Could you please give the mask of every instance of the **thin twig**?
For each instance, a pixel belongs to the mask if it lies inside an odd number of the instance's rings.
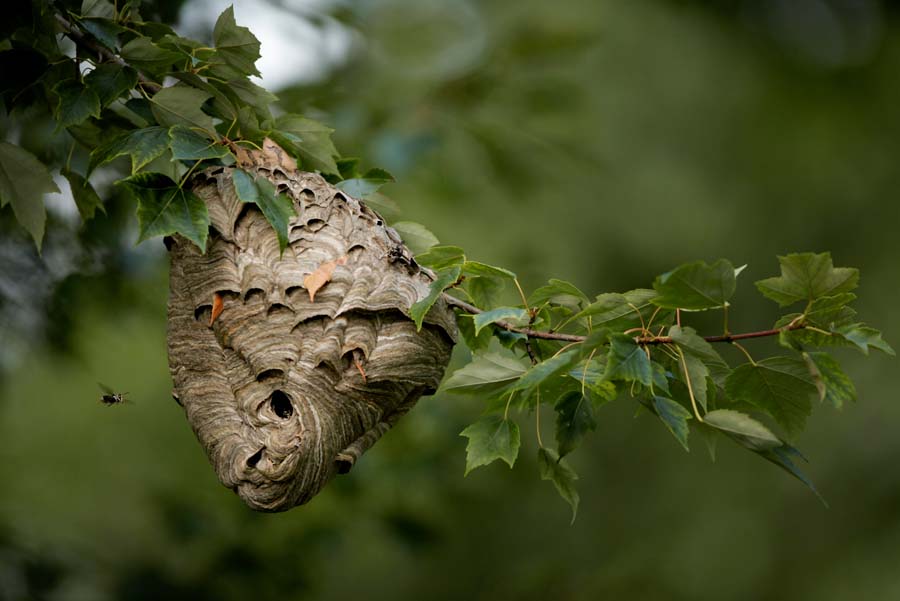
[[[781,328],[743,333],[713,336],[707,336],[703,339],[711,343],[730,343],[741,340],[756,338],[769,337],[778,335],[782,332],[795,330],[806,329],[807,325],[800,323],[793,323]],[[655,336],[653,337],[641,337],[637,339],[638,344],[646,345],[663,344],[669,344],[675,341],[669,336]]]
[[[136,71],[140,82],[154,91],[161,89],[161,85],[151,80],[139,70],[133,67],[122,58],[101,45],[92,38],[86,34],[74,24],[60,14],[56,12],[56,19],[66,36],[70,38],[73,42],[94,52],[101,60],[113,62],[122,67],[130,68]]]
[[[523,334],[528,337],[569,342],[582,342],[586,340],[586,336],[549,332],[525,328],[517,327],[505,321],[498,321],[493,324],[508,331]],[[449,305],[454,306],[470,314],[479,314],[485,312],[477,307],[448,294],[444,293],[443,298]]]
[[[805,329],[807,325],[797,322],[793,322],[782,328],[735,334],[712,336],[704,336],[704,340],[710,343],[730,343],[741,340],[775,336],[782,332]],[[520,333],[532,338],[570,342],[582,342],[586,340],[587,336],[544,331],[518,327],[504,321],[498,321],[493,324],[513,333]],[[444,293],[443,298],[448,304],[471,314],[479,314],[485,311],[469,303]],[[675,342],[670,336],[641,336],[634,339],[636,343],[644,346],[649,345],[671,344]]]

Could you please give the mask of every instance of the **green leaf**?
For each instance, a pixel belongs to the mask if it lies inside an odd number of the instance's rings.
[[[708,412],[703,418],[705,424],[724,432],[747,448],[756,451],[764,451],[783,445],[782,441],[763,424],[747,415],[733,410],[720,409]]]
[[[141,21],[139,27],[140,31],[155,41],[158,41],[169,36],[178,36],[170,25],[164,23],[149,21]],[[132,19],[140,20],[136,5],[140,4],[145,0],[128,0],[119,14],[124,14],[126,10],[130,10]]]
[[[140,173],[117,182],[127,188],[139,201],[137,213],[140,231],[138,242],[157,236],[163,236],[178,233],[193,241],[204,253],[210,221],[205,203],[191,191],[181,188],[167,176],[159,173]]]
[[[756,451],[759,455],[778,466],[803,483],[813,492],[826,507],[828,507],[827,503],[811,481],[796,465],[793,461],[793,458],[798,458],[805,459],[795,447],[785,444],[783,446],[764,451]]]
[[[52,89],[58,98],[54,116],[57,123],[57,131],[73,125],[78,125],[90,117],[99,118],[101,109],[99,97],[94,90],[74,80],[61,81]]]
[[[614,334],[609,337],[610,344],[605,375],[606,380],[620,380],[637,382],[645,386],[650,386],[653,379],[653,372],[650,362],[643,348],[638,345],[631,336],[623,334]]]
[[[827,328],[831,331],[826,331],[821,328],[817,330],[807,328],[779,332],[779,342],[785,347],[801,351],[807,346],[819,347],[830,346],[849,346],[854,347],[867,355],[870,348],[874,348],[892,356],[896,355],[893,349],[882,337],[881,332],[862,323],[845,323],[842,316],[841,322],[834,322]],[[785,326],[801,314],[793,314],[784,316],[776,322],[776,328]],[[850,308],[845,307],[849,312],[844,317],[852,318],[855,313]]]
[[[487,465],[498,459],[504,460],[512,469],[518,454],[520,445],[520,434],[518,426],[514,421],[493,415],[483,417],[462,431],[460,436],[468,438],[465,476],[477,467]]]
[[[237,26],[234,16],[233,6],[229,6],[218,18],[213,31],[213,40],[218,56],[222,57],[227,64],[242,73],[248,75],[261,75],[254,64],[260,57],[260,42],[247,27]]]
[[[491,329],[482,329],[478,335],[475,334],[475,329],[472,316],[463,314],[459,314],[457,318],[457,325],[465,343],[472,353],[478,353],[488,348],[493,337]]]
[[[895,356],[895,352],[889,344],[883,340],[881,332],[873,328],[866,326],[861,323],[856,323],[843,326],[835,329],[834,333],[838,335],[867,355],[870,347],[881,351],[891,356]]]
[[[46,166],[33,155],[20,147],[0,140],[0,207],[11,204],[17,220],[32,237],[40,250],[44,232],[46,215],[42,196],[47,193],[59,193],[59,189],[55,183]]]
[[[159,124],[165,126],[182,125],[193,128],[198,128],[210,133],[215,131],[211,117],[202,111],[201,106],[212,95],[198,89],[182,85],[160,89],[150,100],[153,113]]]
[[[338,168],[338,173],[339,181],[345,179],[351,179],[362,176],[359,170],[361,159],[357,157],[342,157],[336,161]]]
[[[569,368],[579,357],[579,349],[572,349],[552,357],[533,366],[524,374],[519,379],[510,389],[510,391],[529,391],[536,388],[546,380]]]
[[[684,448],[689,451],[688,443],[689,427],[687,421],[692,418],[691,412],[675,401],[666,397],[656,395],[653,397],[652,404],[657,415],[666,427]]]
[[[275,231],[278,239],[280,251],[283,252],[288,243],[288,226],[290,218],[296,214],[291,199],[284,194],[277,192],[274,184],[265,177],[254,178],[244,171],[239,169],[234,169],[232,173],[232,182],[238,197],[242,202],[256,204]]]
[[[699,422],[694,422],[695,429],[699,433],[705,444],[711,460],[711,461],[716,463],[718,442],[720,435],[719,431],[715,428],[711,427]]]
[[[386,219],[391,220],[399,218],[401,212],[398,204],[390,198],[380,193],[376,192],[365,199],[365,204],[376,211]]]
[[[431,284],[427,295],[412,305],[409,310],[409,315],[414,321],[418,330],[421,330],[422,322],[429,311],[446,288],[452,286],[458,279],[460,275],[460,266],[454,266],[436,272],[435,279]]]
[[[550,279],[548,284],[537,289],[531,294],[528,300],[530,306],[540,306],[547,302],[554,304],[578,308],[584,303],[589,302],[587,296],[579,289],[574,285],[566,281],[558,279]]]
[[[350,196],[361,199],[366,199],[377,191],[386,184],[395,181],[394,177],[389,173],[382,169],[370,169],[365,175],[359,178],[348,179],[339,182],[335,185]]]
[[[139,70],[156,73],[168,71],[171,66],[177,62],[185,63],[185,59],[180,53],[158,47],[149,37],[141,36],[133,39],[124,45],[120,52],[120,56],[129,64]]]
[[[491,277],[467,277],[463,284],[464,289],[466,290],[471,298],[473,303],[478,307],[486,309],[494,307],[497,303],[504,286],[503,280]]]
[[[578,477],[574,470],[551,449],[538,448],[538,462],[541,479],[552,481],[556,489],[562,498],[568,502],[572,510],[572,523],[574,523],[580,499],[574,484]]]
[[[790,254],[778,257],[782,276],[757,281],[756,286],[763,295],[785,306],[801,301],[812,301],[820,297],[837,295],[853,290],[858,285],[859,273],[856,268],[834,268],[830,253],[819,254],[809,253]]]
[[[579,446],[586,433],[595,430],[597,426],[591,401],[579,391],[570,391],[563,395],[556,403],[555,408],[557,413],[556,426],[556,439],[561,457],[567,455]]]
[[[80,26],[104,46],[113,52],[117,52],[119,41],[117,36],[127,30],[116,23],[110,18],[84,18],[79,21]]]
[[[469,277],[479,277],[501,279],[507,279],[511,280],[516,278],[516,274],[506,269],[479,262],[466,260],[462,267],[462,273]]]
[[[206,47],[198,41],[179,36],[173,33],[167,33],[153,40],[162,48],[168,49],[177,52],[191,61],[191,66],[196,67],[202,63],[216,55],[215,51]]]
[[[206,104],[209,114],[229,123],[238,120],[240,115],[238,107],[242,103],[235,91],[235,86],[217,80],[207,81],[194,73],[177,71],[169,73],[169,75],[190,86],[210,94],[212,98]]]
[[[87,172],[88,176],[98,167],[111,161],[120,156],[130,156],[132,165],[131,173],[133,174],[163,154],[170,144],[168,131],[165,127],[153,126],[146,128],[127,132],[115,138],[106,144],[97,148],[92,152]]]
[[[80,13],[82,17],[97,17],[111,19],[115,17],[115,6],[107,0],[83,0]]]
[[[599,356],[578,364],[567,374],[577,381],[580,387],[590,391],[595,407],[616,399],[617,391],[614,384],[604,379],[606,356]]]
[[[720,259],[711,265],[701,261],[680,266],[656,278],[653,286],[660,296],[653,300],[654,304],[669,309],[701,310],[723,307],[733,295],[736,287],[734,266],[726,259]]]
[[[510,321],[515,325],[521,325],[527,322],[529,318],[528,312],[520,308],[506,307],[502,307],[474,315],[473,319],[475,328],[476,335],[486,326],[501,321]]]
[[[654,361],[651,361],[651,366],[653,373],[653,387],[657,389],[661,390],[667,394],[669,394],[668,374],[666,368],[662,365]]]
[[[130,98],[124,102],[125,107],[138,118],[143,120],[148,124],[155,124],[156,120],[151,109],[151,104],[149,100],[145,98]]]
[[[447,391],[462,393],[488,394],[503,389],[517,380],[525,373],[526,369],[514,356],[495,353],[485,353],[474,358],[472,362],[455,371],[444,383],[442,388]]]
[[[420,265],[437,270],[455,266],[461,267],[466,261],[466,257],[462,248],[455,246],[434,246],[426,252],[415,256],[416,260]]]
[[[83,222],[93,218],[97,209],[104,213],[105,211],[102,201],[92,185],[81,175],[68,169],[64,168],[61,171],[61,175],[66,178],[69,183],[74,200]]]
[[[211,159],[222,159],[231,152],[224,145],[220,144],[206,136],[181,125],[175,125],[168,130],[173,160],[188,160],[193,161]]]
[[[809,352],[803,354],[814,380],[821,401],[827,400],[837,409],[842,409],[844,402],[856,401],[856,389],[849,377],[845,374],[836,360],[829,353],[819,352]]]
[[[622,331],[641,323],[643,309],[656,308],[651,302],[657,295],[656,291],[647,289],[636,289],[623,294],[615,293],[607,293],[596,296],[596,300],[579,313],[573,319],[590,317],[590,322],[593,328],[606,328],[612,331]]]
[[[724,385],[725,380],[731,371],[730,367],[706,340],[699,336],[693,328],[677,326],[669,328],[668,334],[677,345],[688,355],[695,357],[703,362],[708,369],[713,380],[719,385]]]
[[[236,124],[237,123],[238,137],[255,142],[260,146],[263,142],[267,133],[261,129],[260,122],[256,112],[253,108],[246,106],[242,106],[238,108]],[[295,147],[283,137],[276,137],[275,133],[270,133],[269,138],[276,142],[295,159],[299,154]]]
[[[317,170],[327,173],[338,173],[335,157],[339,154],[331,140],[332,129],[318,122],[293,114],[288,114],[278,118],[275,123],[275,129],[270,133],[270,137],[292,155],[299,158],[303,163],[304,168],[311,170]],[[345,190],[350,196],[356,196],[353,192]]]
[[[690,383],[690,390],[698,404],[703,408],[704,412],[707,410],[707,378],[710,372],[701,359],[689,353],[683,353],[682,358],[682,364],[678,366],[679,374],[679,379],[683,380],[686,384]]]
[[[772,357],[753,364],[748,363],[737,367],[726,380],[725,385],[726,391],[733,399],[747,402],[767,412],[790,433],[796,433],[804,427],[807,416],[811,413],[810,396],[817,392],[815,386],[804,360],[788,357]]]
[[[397,232],[404,243],[414,255],[425,252],[430,248],[438,244],[439,242],[435,235],[422,225],[417,223],[406,221],[401,221],[393,224],[392,226]]]
[[[856,299],[856,295],[851,293],[844,293],[839,295],[820,297],[813,301],[805,312],[805,321],[814,325],[828,329],[835,325],[845,324],[856,315],[856,311],[846,305]]]
[[[131,68],[111,63],[106,63],[100,65],[85,76],[84,83],[95,92],[99,100],[101,107],[105,107],[135,87],[138,81],[137,72]]]
[[[254,107],[258,112],[262,109],[266,109],[271,104],[278,101],[278,97],[262,87],[245,78],[230,80],[227,84],[227,88],[236,95],[238,99]]]

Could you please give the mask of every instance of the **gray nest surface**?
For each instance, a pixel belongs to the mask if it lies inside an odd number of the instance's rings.
[[[432,393],[440,383],[457,334],[453,312],[439,299],[418,331],[408,315],[409,307],[428,293],[432,275],[416,266],[397,235],[376,212],[333,187],[317,174],[255,166],[244,168],[252,175],[267,178],[292,201],[297,215],[289,222],[289,243],[282,256],[275,232],[256,205],[241,202],[234,190],[231,167],[211,169],[195,177],[193,191],[206,202],[212,225],[206,254],[180,235],[166,240],[171,255],[170,294],[168,306],[168,353],[175,394],[223,485],[236,491],[253,510],[281,511],[309,501],[336,473],[343,473],[424,394]],[[303,279],[334,262],[330,278],[312,297]]]

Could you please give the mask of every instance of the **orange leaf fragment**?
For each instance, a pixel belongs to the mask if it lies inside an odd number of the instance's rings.
[[[339,265],[346,265],[348,257],[344,256],[334,261],[323,262],[314,272],[304,277],[303,284],[309,294],[310,302],[314,302],[315,293],[331,280],[335,268]]]
[[[362,364],[360,360],[360,355],[363,353],[358,349],[354,349],[352,354],[354,363],[357,369],[361,375],[364,384],[367,383],[367,376]]]
[[[217,318],[222,312],[224,308],[223,298],[218,292],[214,293],[213,302],[210,320],[209,327],[211,327]]]

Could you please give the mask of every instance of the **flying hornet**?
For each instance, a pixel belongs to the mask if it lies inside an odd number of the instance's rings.
[[[106,406],[111,406],[121,404],[127,402],[126,396],[129,392],[121,393],[117,393],[108,387],[101,383],[98,384],[103,393],[100,398],[101,403]]]

